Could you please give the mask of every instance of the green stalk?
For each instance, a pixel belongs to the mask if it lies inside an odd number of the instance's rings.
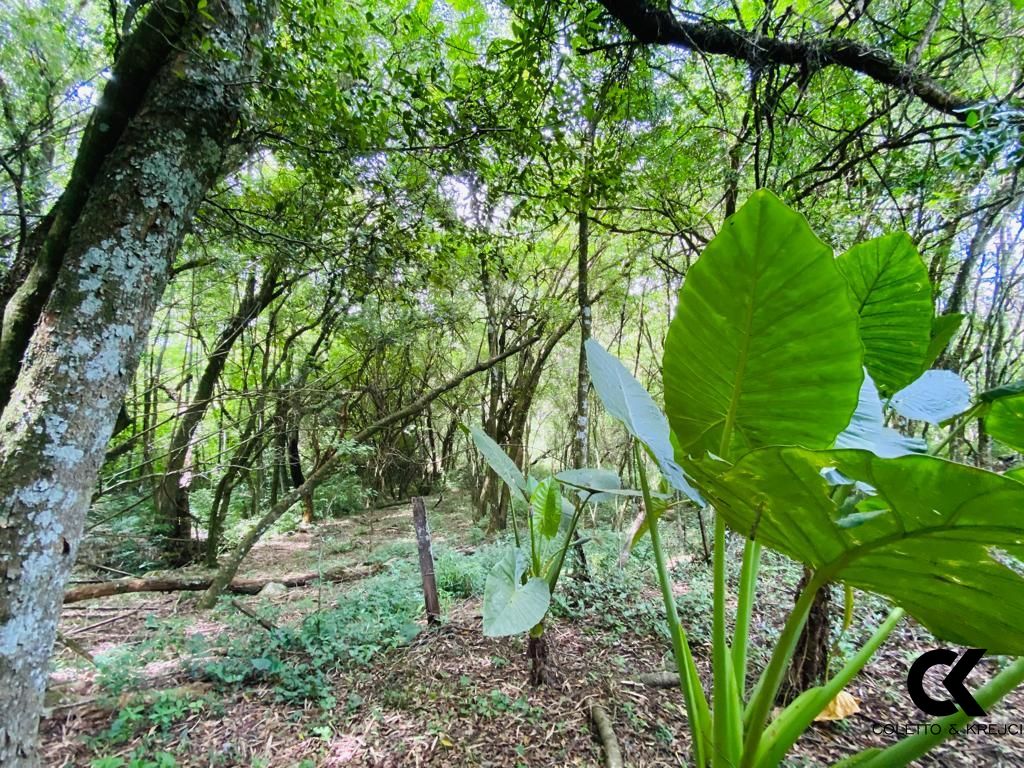
[[[917,732],[874,754],[862,762],[856,762],[857,768],[897,768],[905,766],[924,755],[950,736],[955,735],[971,718],[961,710],[954,714],[933,722],[940,726],[938,734]],[[995,704],[1024,681],[1024,658],[1018,658],[974,694],[974,698],[982,708],[987,709]]]
[[[567,551],[575,537],[575,533],[584,504],[581,500],[577,505],[564,542],[558,554],[557,564],[548,575],[549,592],[553,594],[562,569]]]
[[[509,504],[509,509],[512,519],[512,525],[516,549],[521,549],[521,543],[516,512],[511,490],[510,489]]]
[[[713,574],[714,582],[713,611],[713,696],[714,766],[735,766],[740,754],[742,743],[741,703],[738,698],[731,656],[726,635],[725,601],[726,595],[725,561],[726,549],[725,521],[721,514],[715,510],[715,521]]]
[[[743,561],[741,570],[737,612],[733,643],[733,666],[736,677],[736,686],[742,697],[746,687],[747,655],[749,640],[749,626],[756,594],[757,578],[760,562],[760,542],[748,539],[745,544]]]
[[[974,405],[963,414],[956,424],[952,425],[947,436],[932,450],[928,452],[931,455],[937,456],[948,447],[957,434],[959,434],[969,423],[973,419],[980,413],[984,406],[980,403]]]
[[[680,621],[672,589],[672,582],[668,569],[656,516],[650,513],[653,507],[647,475],[641,457],[638,444],[634,441],[634,457],[643,497],[658,579],[661,590],[681,688],[684,698],[691,729],[695,761],[698,768],[704,768],[707,764],[707,751],[710,744],[710,729],[711,713],[699,677],[685,631]]]
[[[746,737],[744,742],[741,768],[752,768],[767,718],[776,697],[799,636],[817,592],[828,580],[822,572],[815,572],[802,591],[782,630],[768,665],[762,674],[752,696],[745,718]]]
[[[531,560],[534,576],[542,576],[541,567],[539,555],[537,551],[535,527],[534,522],[534,511],[531,503],[528,509],[527,520],[530,536],[531,556]]]
[[[861,670],[888,637],[905,614],[902,608],[894,608],[862,647],[825,685],[809,689],[793,700],[765,730],[756,756],[756,768],[774,768],[779,765],[787,752],[818,715]]]

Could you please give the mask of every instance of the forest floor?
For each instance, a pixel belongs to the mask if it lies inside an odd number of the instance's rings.
[[[592,582],[567,577],[560,583],[548,635],[558,681],[540,689],[528,685],[523,638],[487,639],[481,633],[480,598],[486,574],[504,545],[484,543],[459,497],[446,497],[439,506],[428,500],[444,613],[442,626],[428,628],[423,620],[411,516],[406,505],[320,524],[311,531],[274,536],[259,544],[245,563],[241,576],[268,577],[345,565],[375,573],[360,582],[291,588],[276,596],[233,596],[272,629],[268,629],[226,600],[210,613],[195,610],[195,594],[133,594],[67,605],[59,629],[66,644],[56,653],[43,735],[44,765],[98,768],[171,768],[177,766],[376,766],[602,766],[602,749],[589,724],[589,704],[598,702],[608,710],[628,766],[687,766],[689,749],[684,708],[679,690],[650,688],[629,679],[634,674],[672,666],[648,545],[641,545],[624,569],[616,565],[620,535],[604,529],[587,530]],[[787,758],[786,766],[825,766],[847,754],[896,740],[887,729],[927,722],[905,694],[906,670],[920,652],[940,645],[915,623],[906,620],[847,690],[858,699],[861,711],[841,721],[816,723]],[[1015,724],[1018,735],[964,734],[949,740],[920,766],[1024,766],[1024,693],[1016,692],[982,720],[993,725]],[[692,552],[673,561],[678,603],[702,673],[709,678],[710,567]],[[753,627],[752,667],[759,669],[792,601],[799,570],[778,558],[766,557]],[[849,653],[884,616],[886,608],[878,599],[858,595],[853,629],[836,641],[839,652]],[[697,541],[694,525],[677,521],[668,531],[681,550]],[[990,677],[997,662],[986,659],[968,679],[969,688]]]

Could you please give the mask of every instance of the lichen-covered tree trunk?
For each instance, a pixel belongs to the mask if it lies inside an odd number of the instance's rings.
[[[197,205],[222,172],[225,156],[245,113],[245,84],[255,80],[256,41],[267,32],[271,3],[266,0],[210,0],[202,15],[186,4],[181,36],[144,87],[144,96],[128,103],[132,111],[102,162],[73,221],[59,223],[68,228],[56,281],[42,310],[0,424],[0,712],[0,766],[19,768],[38,765],[36,732],[64,587],[77,551],[91,494],[124,395],[135,368],[173,259]],[[179,0],[156,3],[148,14],[182,14]],[[111,124],[92,121],[89,130],[110,131]],[[82,147],[92,145],[87,131]]]

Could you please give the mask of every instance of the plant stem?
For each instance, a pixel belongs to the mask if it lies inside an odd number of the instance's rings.
[[[966,411],[962,416],[957,423],[950,427],[949,433],[934,449],[928,452],[931,455],[937,456],[948,447],[957,434],[963,431],[969,422],[978,414],[982,407],[982,404],[976,404]]]
[[[756,768],[773,768],[780,764],[785,754],[816,717],[862,669],[893,630],[905,614],[902,608],[894,608],[857,653],[849,659],[837,673],[822,686],[808,690],[788,705],[764,731],[756,758]]]
[[[575,533],[584,504],[581,500],[577,505],[563,544],[559,551],[557,563],[547,577],[550,593],[554,594],[555,588],[564,564],[565,557],[570,546],[575,537]]]
[[[749,628],[757,585],[757,578],[760,562],[760,542],[748,539],[745,544],[743,560],[740,577],[739,598],[733,642],[733,666],[736,677],[737,690],[743,695],[746,685],[746,674]]]
[[[828,581],[819,570],[814,573],[801,593],[783,628],[782,632],[773,650],[771,658],[758,683],[752,696],[745,721],[746,737],[744,742],[741,768],[750,768],[753,764],[768,716],[796,644],[799,635],[817,592]]]
[[[740,702],[734,698],[735,684],[732,667],[732,660],[726,635],[726,622],[725,611],[726,589],[725,559],[726,551],[726,530],[724,517],[715,509],[713,576],[714,585],[713,602],[713,718],[714,746],[713,765],[734,766],[743,733],[737,727],[740,723]]]
[[[634,443],[634,457],[643,497],[658,579],[666,612],[676,665],[690,723],[696,765],[700,768],[706,767],[710,733],[710,710],[702,688],[685,631],[680,621],[672,589],[672,583],[667,564],[656,516],[650,512],[653,508],[647,477],[637,443]]]

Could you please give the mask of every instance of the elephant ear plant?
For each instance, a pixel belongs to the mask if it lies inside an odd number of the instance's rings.
[[[1006,609],[1024,604],[1024,485],[1014,479],[926,454],[925,442],[906,438],[883,424],[883,400],[908,417],[951,424],[951,436],[970,419],[985,418],[990,432],[1010,444],[1024,437],[1024,385],[984,393],[973,406],[966,385],[950,372],[926,370],[943,350],[960,318],[934,318],[927,271],[907,235],[893,234],[863,243],[837,258],[798,215],[768,191],[759,191],[725,224],[687,274],[664,347],[663,382],[667,420],[653,414],[654,403],[622,365],[592,340],[587,348],[593,385],[610,413],[624,422],[637,441],[634,455],[690,729],[696,766],[776,767],[815,717],[867,663],[906,612],[943,640],[1008,656],[1024,655],[1024,611]],[[677,614],[642,450],[673,485],[715,508],[711,690],[698,677],[685,630]],[[887,597],[895,606],[862,647],[821,685],[804,692],[779,712],[771,710],[816,593],[833,581]],[[810,573],[759,677],[748,680],[748,639],[763,545],[801,562]],[[840,764],[886,768],[905,765],[928,751],[970,718],[960,711],[885,748],[857,753]],[[1015,659],[975,694],[982,707],[989,707],[1024,680],[1024,661]],[[736,595],[727,592],[726,527],[745,539]]]
[[[639,492],[622,490],[616,472],[599,469],[570,469],[540,481],[523,473],[502,448],[480,429],[472,426],[468,431],[487,463],[509,487],[512,499],[512,524],[516,544],[497,563],[486,579],[483,602],[483,627],[485,635],[494,637],[529,633],[528,650],[531,683],[542,684],[549,678],[548,645],[544,633],[544,622],[570,546],[574,544],[577,523],[586,504],[613,495],[631,495]],[[521,532],[516,507],[525,509],[525,531]]]

